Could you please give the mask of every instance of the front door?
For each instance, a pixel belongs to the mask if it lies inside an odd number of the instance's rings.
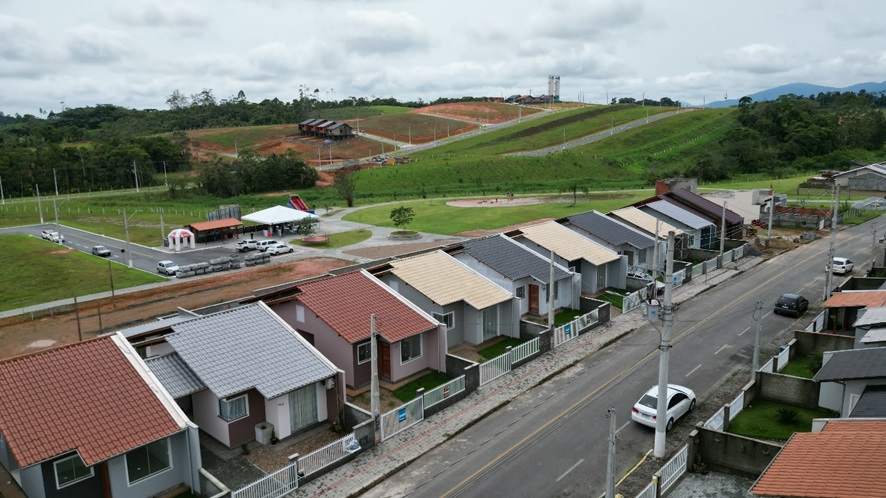
[[[529,312],[533,314],[539,314],[539,286],[531,284],[529,286]]]
[[[290,423],[290,433],[294,433],[303,428],[317,422],[317,414],[318,410],[317,406],[317,392],[315,384],[310,384],[289,393]]]
[[[389,379],[391,378],[390,344],[383,341],[378,341],[377,348],[378,346],[379,362],[379,375],[384,378]]]
[[[498,334],[498,305],[482,310],[483,328],[483,340],[484,342],[497,336]]]

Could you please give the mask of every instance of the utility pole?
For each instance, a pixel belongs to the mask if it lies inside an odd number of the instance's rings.
[[[129,268],[133,268],[132,262],[132,258],[130,246],[130,241],[128,229],[128,220],[125,207],[123,211],[124,215],[124,225],[126,237],[126,251],[128,255],[128,264]]]
[[[56,172],[56,168],[53,168],[53,174],[55,190],[55,195],[57,198],[59,194],[58,191],[57,181]]]
[[[44,224],[44,220],[42,211],[42,207],[40,199],[39,184],[35,184],[37,194],[38,206],[38,210],[40,214],[40,224]]]
[[[726,204],[725,200],[722,207],[721,226],[720,249],[720,256],[722,262],[722,257],[724,253],[725,248],[726,224]]]
[[[660,249],[659,228],[660,220],[656,217],[656,221],[655,240],[653,250],[653,270],[652,268],[653,276],[653,281],[657,281],[657,277],[659,273],[659,257]]]
[[[824,294],[824,300],[827,300],[831,296],[832,274],[831,267],[833,263],[833,259],[835,255],[836,228],[838,216],[839,192],[839,184],[836,184],[835,199],[832,214],[830,233],[830,243],[826,268],[826,278]]]
[[[376,314],[371,314],[371,395],[371,411],[375,426],[376,437],[376,441],[380,441],[380,397],[379,392],[378,369],[377,341],[376,330]]]
[[[871,263],[871,269],[875,268],[876,262],[876,252],[877,236],[876,238],[877,227],[874,225],[871,226],[872,240]]]
[[[674,231],[668,231],[668,244],[665,275],[665,291],[663,309],[663,323],[661,335],[658,390],[657,401],[656,428],[654,444],[654,457],[663,458],[666,453],[665,448],[667,424],[667,396],[670,340],[673,322],[672,307],[673,273],[673,266],[675,235]]]
[[[58,239],[58,243],[59,245],[63,245],[62,237],[59,228],[58,210],[57,207],[56,200],[57,199],[53,198],[53,203],[55,218],[56,231],[59,235]]]
[[[759,367],[759,358],[760,340],[761,334],[763,313],[762,312],[763,307],[761,301],[757,301],[754,315],[757,322],[756,328],[751,373],[751,382],[755,381],[755,374]]]
[[[164,173],[164,178],[165,186],[169,187],[168,186],[168,178],[167,173],[166,162],[164,159],[163,163]]]
[[[160,218],[161,241],[161,245],[163,245],[163,241],[165,241],[166,240],[166,236],[164,228],[163,215],[163,210],[161,207],[159,212]]]
[[[549,291],[548,308],[548,325],[553,332],[554,322],[554,285],[556,285],[554,279],[554,254],[552,250],[550,252],[550,271],[548,291]]]
[[[4,206],[5,204],[5,197],[3,193],[2,181],[2,177],[0,177],[0,204],[1,202]]]
[[[139,193],[139,186],[137,169],[137,165],[135,160],[133,160],[133,171],[135,179],[135,184],[137,193]]]
[[[607,465],[606,488],[606,498],[615,498],[616,457],[616,417],[614,408],[610,408],[607,412],[606,416],[609,420],[609,439]]]

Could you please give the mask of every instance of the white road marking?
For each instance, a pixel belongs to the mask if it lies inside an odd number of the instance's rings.
[[[630,419],[629,421],[625,422],[622,426],[617,429],[616,432],[617,434],[631,423]]]
[[[772,311],[769,312],[762,316],[762,318],[765,318],[772,314]]]
[[[555,482],[559,482],[561,479],[567,475],[579,465],[584,461],[584,459],[580,459],[580,460],[567,470],[559,477],[557,478]]]
[[[717,350],[714,354],[716,355],[720,352],[726,348],[731,347],[730,345],[726,344],[725,343],[722,347]]]
[[[702,364],[700,364],[694,368],[689,372],[686,375],[687,378],[689,376],[700,368],[701,368]]]
[[[747,327],[747,328],[742,331],[743,332],[738,333],[738,336],[740,336],[744,334],[745,332],[749,331],[751,327]]]

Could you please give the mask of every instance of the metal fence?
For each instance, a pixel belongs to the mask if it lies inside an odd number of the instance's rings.
[[[816,316],[812,323],[805,328],[805,331],[814,332],[818,331],[822,331],[824,327],[826,322],[825,323],[826,315],[827,311],[823,311]]]
[[[627,313],[640,307],[646,300],[648,292],[646,287],[643,287],[634,292],[628,294],[623,297],[622,313]]]
[[[772,358],[757,371],[771,373],[775,373],[774,362],[774,358]]]
[[[721,407],[717,412],[704,423],[704,427],[712,430],[719,431],[723,429],[724,425],[725,407]]]
[[[744,244],[733,249],[734,253],[734,259],[736,260],[741,259],[744,255],[746,245]]]
[[[779,372],[786,366],[789,361],[790,355],[790,345],[785,345],[780,348],[779,353],[777,357],[777,371]]]
[[[746,391],[742,390],[735,399],[729,405],[730,409],[729,416],[729,420],[731,421],[743,410],[744,404],[744,397]]]
[[[704,262],[704,273],[708,273],[718,267],[718,263],[717,258],[713,258]]]
[[[703,263],[699,263],[697,264],[692,266],[692,276],[694,277],[702,275],[705,273],[705,264]]]
[[[298,488],[298,462],[293,463],[254,482],[236,491],[232,491],[231,498],[278,498]]]
[[[734,254],[733,250],[728,250],[730,251],[725,251],[722,256],[722,264],[726,264],[725,263],[734,261]]]
[[[423,396],[419,396],[413,400],[402,405],[401,406],[381,415],[381,438],[383,441],[421,421],[424,417],[423,402]]]
[[[686,271],[687,270],[683,269],[673,273],[673,287],[676,288],[682,286],[685,280],[686,276]]]
[[[656,489],[657,491],[656,483],[653,481],[648,484],[639,494],[637,494],[636,498],[656,498]]]
[[[580,316],[568,323],[554,329],[553,340],[554,348],[578,337],[579,332],[595,324],[599,321],[599,310],[594,310],[584,315]]]
[[[539,347],[540,342],[538,337],[537,337],[515,347],[510,350],[511,356],[511,361],[512,365],[534,354],[538,353],[540,346]]]
[[[509,372],[510,372],[512,364],[510,351],[503,354],[486,362],[480,364],[480,384],[481,386]]]
[[[660,472],[661,478],[661,489],[662,493],[666,492],[669,488],[675,484],[679,478],[686,472],[688,465],[688,445],[684,445],[671,460],[666,463],[662,468]]]
[[[353,453],[360,450],[360,446],[354,434],[352,433],[312,452],[298,458],[298,467],[301,477],[305,477],[321,470],[324,468]]]
[[[465,389],[465,376],[463,375],[435,388],[428,391],[423,394],[423,401],[425,409],[430,407]]]

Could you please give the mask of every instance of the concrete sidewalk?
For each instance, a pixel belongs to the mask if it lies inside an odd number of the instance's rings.
[[[304,485],[289,496],[307,496],[350,497],[357,496],[395,473],[430,450],[443,443],[508,402],[561,372],[633,330],[647,323],[638,310],[618,317],[610,322],[516,369],[472,393],[462,401],[403,431],[384,442],[359,455],[350,462]],[[674,304],[682,303],[762,262],[760,257],[746,257],[739,261],[674,290],[673,295]]]

